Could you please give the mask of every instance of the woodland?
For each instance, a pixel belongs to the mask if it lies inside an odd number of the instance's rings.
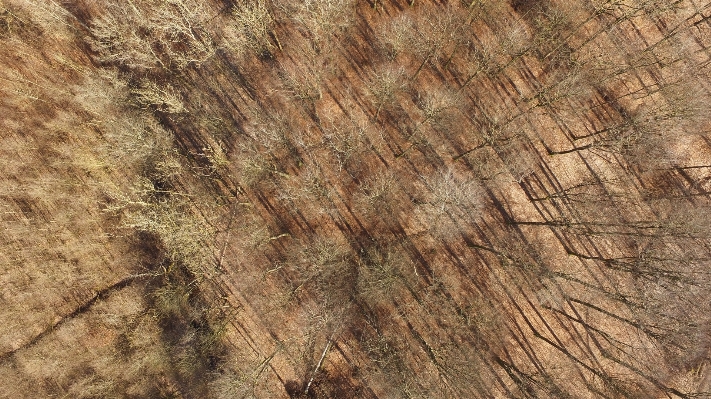
[[[382,398],[587,398],[672,399],[711,398],[711,1],[691,0],[0,0],[0,398]]]

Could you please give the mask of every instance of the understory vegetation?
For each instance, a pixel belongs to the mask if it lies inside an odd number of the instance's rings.
[[[697,0],[448,0],[244,0],[0,0],[0,288],[0,397],[259,398],[711,398],[711,68],[711,3]]]

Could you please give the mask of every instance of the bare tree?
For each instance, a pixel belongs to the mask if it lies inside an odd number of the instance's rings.
[[[603,128],[577,140],[577,146],[568,150],[552,152],[552,154],[558,154],[584,150],[589,150],[602,156],[606,154],[621,155],[630,163],[640,166],[656,166],[674,164],[676,159],[672,143],[681,137],[695,135],[706,122],[706,114],[702,109],[708,95],[703,89],[693,85],[693,80],[680,80],[661,87],[657,92],[645,97],[632,109],[622,110],[616,121]]]
[[[177,114],[186,112],[183,102],[179,94],[172,86],[168,85],[161,86],[149,80],[144,80],[136,87],[131,89],[130,92],[133,95],[135,103],[140,107],[146,109],[154,110],[171,114]]]
[[[368,86],[376,109],[374,118],[377,122],[380,113],[383,108],[398,104],[398,94],[408,88],[408,82],[405,76],[405,72],[403,68],[384,67],[381,71],[375,73]]]
[[[441,129],[447,132],[461,120],[459,119],[461,102],[460,101],[460,94],[447,89],[438,89],[433,91],[424,93],[424,95],[418,94],[417,105],[421,113],[421,120],[417,121],[413,127],[408,127],[406,139],[411,143],[396,156],[399,158],[404,156],[418,144],[426,142],[425,134],[428,127]]]
[[[424,203],[419,207],[424,223],[436,237],[447,240],[458,236],[464,230],[466,225],[477,217],[484,204],[484,191],[479,182],[472,178],[455,172],[452,168],[446,168],[427,176],[423,176],[424,183],[429,191]]]
[[[136,4],[132,2],[109,5],[105,14],[91,21],[90,26],[91,35],[87,39],[99,62],[122,66],[139,73],[145,73],[157,69],[171,70],[184,68],[191,64],[199,64],[210,58],[214,53],[214,46],[212,38],[203,26],[203,17],[208,14],[201,5],[190,0],[177,0],[168,2],[147,1]]]
[[[415,80],[427,63],[434,59],[451,59],[453,53],[463,40],[463,33],[466,22],[459,7],[452,6],[444,9],[434,8],[427,14],[428,18],[422,18],[421,14],[404,14],[392,20],[389,24],[385,26],[379,37],[381,43],[389,57],[393,59],[401,54],[415,57],[418,66],[410,79]]]
[[[295,3],[286,1],[281,4],[281,8],[286,15],[295,22],[306,32],[317,55],[327,52],[331,47],[333,43],[332,37],[349,27],[353,22],[353,8],[355,4],[353,0],[306,0],[297,4]]]
[[[369,248],[361,253],[359,257],[358,270],[357,293],[366,302],[373,305],[380,303],[389,301],[394,293],[396,288],[396,284],[403,279],[403,274],[408,268],[409,262],[406,256],[395,245],[387,245],[382,248],[375,246]]]
[[[274,32],[275,19],[265,0],[256,0],[241,3],[232,9],[232,16],[234,19],[234,25],[227,28],[227,46],[239,55],[245,48],[250,50],[259,55],[270,51],[275,45],[272,41],[272,37],[275,42],[277,47],[281,48],[281,44]]]

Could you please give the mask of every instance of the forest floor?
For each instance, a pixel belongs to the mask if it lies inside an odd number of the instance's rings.
[[[207,398],[710,398],[711,302],[711,202],[711,79],[711,5],[692,0],[490,1],[172,1],[6,0],[0,3],[0,382],[0,398],[46,397]]]

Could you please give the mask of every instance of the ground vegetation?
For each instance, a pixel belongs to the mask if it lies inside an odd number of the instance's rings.
[[[255,398],[711,398],[711,197],[710,75],[711,3],[697,0],[491,1],[219,0],[0,0],[0,7],[0,341],[0,397]]]

